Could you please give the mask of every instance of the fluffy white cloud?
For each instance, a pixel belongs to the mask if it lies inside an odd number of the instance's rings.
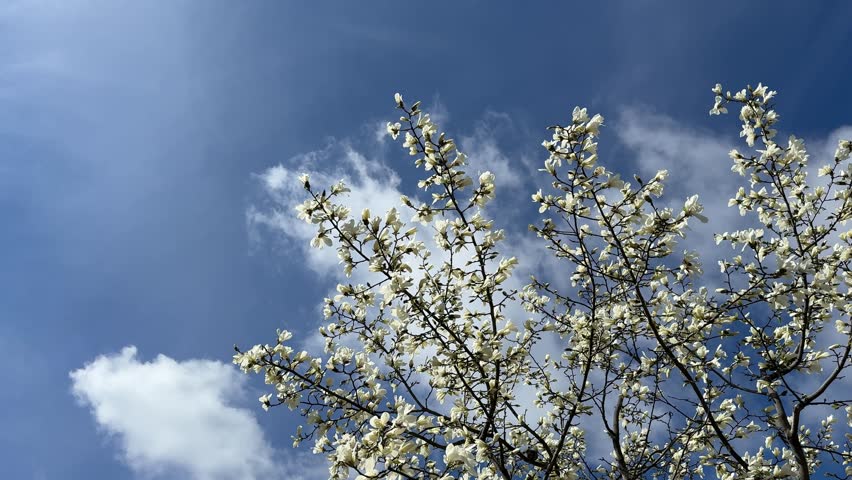
[[[233,366],[216,361],[202,360],[176,361],[161,354],[149,362],[139,361],[135,347],[129,346],[117,354],[100,356],[85,366],[70,373],[73,393],[81,404],[89,407],[97,424],[119,442],[123,459],[135,473],[146,476],[176,475],[197,480],[247,480],[259,478],[301,478],[292,474],[284,474],[285,465],[275,459],[278,454],[269,445],[253,413],[246,409],[233,406],[232,399],[241,398],[246,379]]]

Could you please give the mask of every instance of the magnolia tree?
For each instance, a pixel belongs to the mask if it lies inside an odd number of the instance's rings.
[[[370,279],[359,284],[340,283],[335,297],[325,299],[324,352],[299,351],[293,348],[291,332],[279,331],[276,343],[238,351],[233,360],[246,372],[263,373],[272,392],[259,398],[264,408],[285,404],[305,417],[294,437],[295,446],[307,440],[329,460],[329,479],[515,479],[640,478],[799,479],[852,476],[852,390],[847,375],[852,341],[850,334],[852,233],[843,226],[852,215],[850,141],[841,141],[834,156],[816,171],[811,169],[802,140],[792,137],[779,143],[774,126],[779,118],[770,102],[776,93],[761,85],[732,94],[715,85],[714,115],[738,105],[746,149],[731,151],[732,170],[745,178],[730,204],[759,227],[717,234],[715,241],[735,247],[733,258],[719,262],[719,272],[704,277],[697,253],[679,247],[691,221],[706,221],[695,195],[676,209],[662,206],[666,171],[628,183],[598,161],[596,141],[604,118],[576,107],[569,124],[553,127],[541,176],[544,187],[532,195],[542,217],[531,229],[552,254],[564,278],[533,277],[524,288],[508,287],[517,259],[500,254],[504,234],[485,213],[495,194],[495,176],[487,171],[475,179],[467,171],[467,159],[421,108],[394,97],[402,119],[386,127],[426,172],[418,186],[433,195],[427,204],[402,196],[399,207],[379,216],[348,209],[344,183],[317,189],[304,174],[300,179],[307,193],[297,215],[317,227],[314,247],[336,247],[345,275]]]

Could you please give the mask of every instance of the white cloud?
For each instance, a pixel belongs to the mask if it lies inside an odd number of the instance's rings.
[[[333,142],[324,149],[304,154],[290,162],[292,166],[276,165],[257,175],[263,190],[263,197],[259,203],[248,207],[246,218],[250,235],[256,243],[263,238],[260,234],[262,230],[268,230],[282,240],[285,250],[297,250],[300,258],[304,258],[308,267],[321,276],[336,275],[341,272],[336,250],[332,248],[317,249],[308,247],[310,240],[316,233],[316,226],[298,219],[294,208],[309,197],[297,178],[302,172],[310,175],[312,185],[322,189],[342,179],[352,191],[347,194],[345,202],[352,210],[353,214],[359,214],[363,208],[370,208],[374,215],[382,215],[389,209],[400,205],[400,180],[396,173],[378,159],[370,158],[356,151],[345,142]]]
[[[727,131],[722,136],[680,124],[670,117],[638,109],[624,109],[618,119],[615,132],[620,142],[634,153],[638,172],[642,178],[651,178],[657,170],[666,169],[669,173],[663,200],[665,205],[678,210],[689,195],[698,194],[700,202],[704,205],[708,223],[692,222],[681,247],[698,251],[701,255],[705,273],[712,277],[718,273],[717,260],[730,257],[733,251],[724,244],[716,246],[713,234],[757,226],[754,214],[741,216],[737,208],[728,207],[728,201],[741,185],[749,189],[748,179],[731,171],[732,161],[727,154],[733,147],[745,151],[747,147],[738,136],[738,127],[734,118],[721,117],[726,123]],[[816,177],[816,169],[831,161],[839,138],[852,138],[852,126],[843,126],[829,133],[826,137],[808,140],[810,184],[817,184],[823,180]],[[777,141],[786,143],[786,136]]]
[[[302,173],[309,173],[313,186],[326,187],[342,179],[351,190],[343,201],[356,215],[366,208],[370,209],[373,215],[382,215],[393,207],[397,208],[406,220],[411,212],[399,202],[404,189],[397,171],[382,159],[381,141],[377,132],[375,144],[359,151],[346,140],[331,140],[324,148],[297,156],[286,163],[273,166],[256,175],[262,193],[258,201],[248,207],[246,214],[247,226],[253,247],[271,239],[287,253],[295,253],[296,258],[304,259],[307,267],[323,278],[337,278],[341,271],[335,248],[314,249],[308,246],[316,232],[316,226],[297,219],[294,208],[308,197],[297,178]],[[476,124],[471,135],[461,135],[460,149],[468,155],[470,163],[468,170],[474,178],[487,169],[496,175],[499,189],[495,208],[500,208],[500,216],[505,220],[504,214],[510,214],[512,220],[520,220],[521,209],[502,210],[502,204],[517,205],[513,200],[534,168],[529,168],[528,159],[520,160],[520,166],[514,164],[500,148],[498,141],[502,134],[514,128],[511,118],[507,114],[488,112]],[[413,170],[413,159],[395,142],[389,149],[395,164],[401,163]],[[449,115],[437,95],[432,101],[434,110],[427,110],[434,120],[448,121]],[[409,197],[427,200],[429,196],[417,191],[404,191]],[[420,237],[428,243],[432,233],[424,228]],[[529,198],[525,191],[521,196],[525,201]],[[525,223],[521,222],[521,229],[525,231]],[[510,225],[498,225],[511,230]],[[261,235],[272,232],[272,237]],[[353,281],[366,280],[356,277]],[[381,126],[383,137],[387,136]]]
[[[301,478],[292,474],[283,474],[286,465],[275,457],[281,455],[270,447],[253,413],[246,409],[233,406],[232,399],[241,398],[246,377],[230,365],[210,360],[177,361],[161,354],[149,362],[139,361],[135,347],[129,345],[118,354],[101,356],[83,367],[70,373],[73,393],[81,404],[88,407],[99,427],[116,438],[120,446],[122,458],[135,473],[149,477],[178,474],[185,478],[207,480]],[[303,472],[310,474],[311,468],[303,468]]]
[[[530,171],[525,164],[520,164],[521,169],[511,161],[499,146],[498,141],[501,137],[501,132],[508,132],[514,129],[513,123],[508,114],[488,111],[476,125],[471,135],[461,137],[460,148],[469,158],[471,163],[471,169],[478,172],[489,171],[495,174],[495,182],[501,189],[502,195],[508,195],[508,189],[520,188],[526,179],[524,174]]]
[[[380,152],[370,150],[358,151],[348,141],[332,140],[325,148],[297,156],[285,165],[275,165],[256,175],[262,190],[260,199],[247,209],[246,216],[250,236],[256,242],[272,239],[279,242],[286,251],[296,251],[307,267],[324,279],[341,279],[343,274],[335,248],[314,249],[308,245],[316,232],[316,226],[298,219],[294,208],[305,200],[308,195],[298,180],[300,173],[309,173],[312,186],[322,189],[342,179],[352,191],[339,201],[351,208],[352,215],[357,217],[363,209],[370,208],[372,215],[382,215],[392,208],[397,208],[406,221],[414,215],[409,208],[401,205],[400,197],[406,193],[410,198],[428,202],[429,195],[417,190],[404,188],[396,170],[383,160]],[[506,214],[511,213],[516,221],[520,210],[513,198],[524,181],[524,172],[534,171],[513,166],[498,144],[500,133],[514,128],[511,119],[505,114],[487,112],[476,125],[471,135],[461,137],[460,148],[468,155],[470,164],[466,170],[475,178],[478,172],[489,170],[497,174],[497,204],[488,207],[485,215],[497,219],[496,228],[507,228],[508,237],[501,250],[506,257],[517,256],[520,262],[515,288],[520,288],[530,273],[541,267],[552,266],[542,244],[515,232],[527,230],[525,220],[515,225],[506,224]],[[445,254],[434,245],[431,228],[414,223],[419,228],[418,239],[424,241],[431,252],[433,261],[440,261]],[[399,144],[393,144],[389,153],[400,169],[414,169],[413,159]],[[362,283],[376,276],[357,268],[349,282]],[[438,106],[437,116],[446,120],[448,114],[436,97],[432,102]],[[511,205],[512,213],[500,208],[504,204]],[[262,237],[260,232],[271,233],[272,237]],[[425,175],[422,170],[415,175],[419,178]],[[525,201],[530,197],[524,193],[522,197]],[[429,111],[434,119],[437,115]]]
[[[838,141],[843,140],[848,140],[852,139],[852,125],[845,125],[835,129],[829,133],[825,139],[817,139],[806,143],[811,156],[811,162],[810,166],[817,168],[822,165],[833,163],[834,155],[838,146]]]
[[[740,229],[751,223],[751,217],[740,217],[738,209],[727,207],[728,199],[734,196],[738,187],[746,180],[731,171],[732,160],[727,156],[731,148],[739,147],[736,134],[723,137],[682,125],[669,117],[636,109],[627,109],[622,112],[614,129],[620,141],[635,154],[639,175],[647,180],[659,170],[668,170],[669,174],[663,200],[665,205],[678,211],[689,196],[698,194],[709,221],[706,225],[696,221],[690,223],[690,229],[682,246],[699,252],[702,256],[705,272],[711,274],[718,271],[716,260],[730,254],[730,250],[716,245],[713,234]],[[736,132],[736,125],[731,125],[732,132]]]
[[[439,94],[435,94],[428,106],[425,107],[430,115],[431,120],[439,126],[439,130],[446,130],[451,118],[448,110],[446,106],[442,101]]]

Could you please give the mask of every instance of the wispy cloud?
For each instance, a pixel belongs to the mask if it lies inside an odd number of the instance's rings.
[[[253,244],[270,240],[282,246],[285,252],[296,252],[307,261],[307,266],[322,277],[338,274],[340,270],[336,251],[332,248],[318,249],[308,247],[310,240],[316,233],[316,227],[297,218],[294,208],[306,199],[308,194],[297,179],[300,174],[309,173],[313,185],[324,188],[342,179],[351,190],[346,199],[347,205],[356,213],[368,208],[379,216],[398,205],[401,196],[399,176],[379,159],[357,151],[346,141],[332,140],[325,148],[298,156],[286,164],[280,164],[269,168],[256,176],[262,191],[258,202],[249,206],[246,213],[247,226]]]
[[[460,147],[470,158],[472,169],[476,171],[490,171],[495,174],[495,180],[500,187],[502,195],[509,195],[511,191],[523,185],[528,178],[523,172],[536,171],[524,168],[524,164],[518,161],[512,161],[500,147],[499,140],[504,132],[511,132],[514,127],[513,121],[509,115],[504,113],[489,111],[476,123],[472,134],[461,136]]]
[[[738,138],[736,121],[732,118],[722,117],[729,128],[729,133],[721,135],[680,123],[670,117],[637,108],[626,108],[620,114],[613,128],[618,139],[635,161],[635,167],[641,177],[650,178],[659,170],[665,169],[669,171],[663,203],[677,211],[688,197],[697,193],[709,220],[706,224],[698,222],[691,223],[687,236],[681,243],[682,247],[700,252],[706,274],[714,275],[718,271],[716,262],[731,255],[730,247],[715,244],[714,234],[757,226],[754,214],[741,216],[738,209],[727,205],[740,186],[748,187],[748,179],[731,171],[732,161],[727,154],[733,147],[743,150],[746,145]],[[816,178],[816,169],[831,161],[839,138],[852,138],[852,126],[841,126],[824,137],[806,139],[809,153],[809,182],[814,185],[824,180]],[[784,136],[779,142],[787,142]]]
[[[309,242],[316,232],[316,227],[297,219],[294,208],[308,197],[297,178],[302,173],[308,173],[314,186],[327,186],[342,179],[351,190],[344,201],[355,214],[368,207],[374,215],[382,215],[393,207],[400,209],[400,197],[404,194],[428,202],[428,196],[403,186],[400,173],[414,168],[412,159],[395,141],[390,146],[384,122],[364,126],[374,134],[367,143],[353,143],[353,139],[330,139],[323,148],[299,155],[284,163],[270,167],[255,175],[260,195],[246,210],[247,226],[252,245],[256,247],[269,241],[288,253],[297,252],[314,272],[324,277],[335,276],[340,272],[336,251],[330,248],[318,250],[309,247]],[[523,188],[538,172],[531,166],[528,156],[513,160],[501,147],[500,140],[504,134],[511,133],[515,126],[509,114],[487,111],[468,133],[448,132],[449,136],[458,138],[460,148],[469,158],[468,173],[475,178],[480,172],[489,171],[495,174],[499,192],[496,203],[488,209],[498,208],[503,219],[506,213],[519,220],[525,210],[518,208],[517,198],[522,198],[532,210],[532,203]],[[443,132],[451,115],[436,94],[427,111]],[[506,228],[514,241],[525,242],[515,230],[526,230],[526,223],[515,225],[498,224],[498,228]],[[401,212],[404,218],[411,213],[403,206]],[[423,234],[428,237],[432,232],[424,230]],[[394,159],[392,167],[386,156]],[[535,152],[541,148],[533,144]]]
[[[744,179],[732,171],[728,152],[738,144],[736,135],[724,137],[678,123],[670,117],[635,108],[623,110],[613,126],[618,139],[634,156],[637,174],[646,179],[652,177],[659,170],[668,170],[669,174],[663,199],[664,204],[678,211],[689,196],[698,194],[700,202],[704,205],[708,223],[693,222],[681,247],[692,249],[701,253],[706,273],[716,271],[716,259],[729,254],[716,246],[713,233],[740,229],[750,222],[750,218],[741,217],[737,209],[727,207],[728,199],[733,196]]]
[[[300,468],[305,477],[294,476],[291,468],[285,476],[286,466],[299,460],[282,461],[267,441],[253,412],[233,405],[233,400],[242,397],[246,379],[232,366],[217,361],[201,360],[177,361],[161,354],[149,362],[139,361],[136,347],[128,346],[117,354],[100,356],[90,363],[70,373],[73,393],[80,403],[88,407],[99,427],[116,439],[122,460],[136,473],[148,477],[172,476],[176,474],[195,480],[229,480],[319,478],[319,474],[310,477],[311,468]]]

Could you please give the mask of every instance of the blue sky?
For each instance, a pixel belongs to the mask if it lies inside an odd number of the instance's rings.
[[[438,111],[448,131],[467,142],[486,164],[518,176],[505,190],[509,203],[525,203],[534,187],[532,165],[542,160],[543,128],[567,118],[573,105],[581,104],[608,117],[601,144],[609,163],[627,171],[670,161],[685,167],[677,192],[715,191],[715,161],[721,176],[729,170],[724,152],[737,141],[735,119],[709,119],[710,87],[718,81],[731,89],[764,81],[777,90],[783,130],[806,137],[818,151],[852,121],[849,83],[852,5],[846,2],[706,2],[606,2],[606,7],[553,2],[327,2],[111,2],[54,1],[0,3],[0,212],[6,222],[0,233],[0,347],[7,357],[0,370],[0,459],[6,479],[241,478],[298,464],[310,479],[312,462],[288,451],[292,422],[285,412],[260,413],[256,400],[259,385],[226,369],[233,345],[271,341],[278,326],[306,333],[320,322],[315,309],[334,279],[322,259],[305,258],[300,234],[260,220],[282,198],[269,190],[270,168],[352,171],[360,154],[379,179],[371,185],[382,192],[405,188],[412,175],[407,154],[374,136],[379,124],[396,117],[391,96],[397,91]],[[205,469],[198,466],[205,453],[198,438],[221,433],[224,425],[246,438],[262,438],[249,457]],[[215,398],[208,414],[223,420],[216,425],[188,425],[195,438],[161,438],[156,422],[199,413],[162,402],[187,394]],[[165,453],[150,449],[151,442],[179,446]],[[523,211],[506,216],[523,220]]]

